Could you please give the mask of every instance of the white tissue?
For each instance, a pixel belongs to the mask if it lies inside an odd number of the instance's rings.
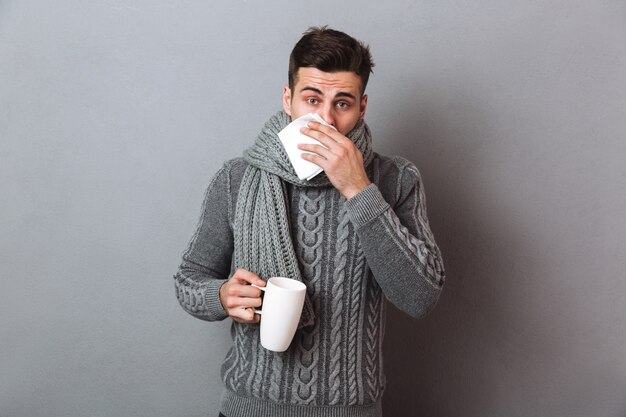
[[[309,121],[315,121],[327,126],[331,127],[336,130],[335,128],[327,123],[318,115],[313,113],[309,113],[294,120],[277,134],[286,151],[290,161],[300,181],[304,179],[310,180],[324,170],[314,163],[302,159],[301,154],[307,152],[301,150],[297,147],[299,143],[316,144],[321,145],[320,142],[312,138],[301,133],[300,128],[305,127]]]

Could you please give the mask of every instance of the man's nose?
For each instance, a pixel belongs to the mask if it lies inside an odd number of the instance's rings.
[[[327,123],[333,126],[335,126],[334,113],[334,108],[331,103],[331,105],[324,105],[321,110],[320,108],[319,114]]]

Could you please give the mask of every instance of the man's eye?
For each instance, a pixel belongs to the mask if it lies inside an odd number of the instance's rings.
[[[349,103],[345,102],[338,102],[337,105],[338,108],[345,109],[349,107]]]
[[[309,98],[306,100],[307,104],[314,105],[318,103],[318,100],[314,98]]]

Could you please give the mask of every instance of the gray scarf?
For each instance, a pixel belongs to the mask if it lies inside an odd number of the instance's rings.
[[[289,202],[287,196],[285,181],[300,187],[326,187],[331,186],[329,179],[323,172],[309,181],[298,178],[277,135],[285,127],[291,122],[290,116],[281,110],[269,119],[258,136],[254,145],[244,153],[244,158],[249,164],[244,173],[239,191],[234,222],[234,260],[235,268],[243,268],[252,272],[265,280],[273,276],[283,276],[303,282],[290,233],[289,218]],[[348,136],[362,153],[365,165],[367,167],[373,158],[370,129],[361,119]],[[310,300],[307,294],[299,326],[303,327],[314,324],[315,315]]]

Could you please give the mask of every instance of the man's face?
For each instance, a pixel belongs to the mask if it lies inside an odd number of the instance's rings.
[[[332,125],[341,133],[345,135],[351,131],[359,120],[364,117],[367,103],[367,95],[361,96],[361,79],[355,72],[337,72],[329,73],[310,67],[303,67],[298,70],[293,91],[287,86],[284,87],[283,98],[283,107],[285,112],[291,116],[292,120],[309,113],[317,113],[328,123]]]

